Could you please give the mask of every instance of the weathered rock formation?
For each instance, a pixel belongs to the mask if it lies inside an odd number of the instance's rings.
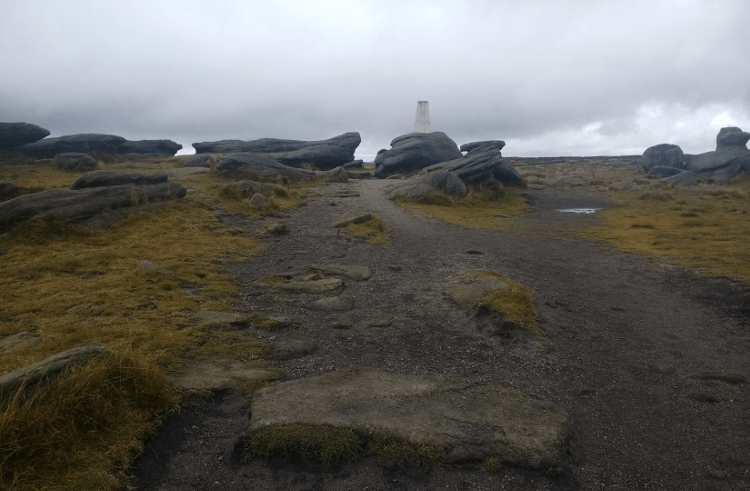
[[[44,219],[59,219],[74,222],[81,222],[105,211],[129,207],[144,203],[185,197],[186,189],[178,183],[168,182],[165,175],[150,176],[138,174],[117,173],[106,171],[94,171],[83,175],[74,183],[74,189],[69,190],[53,189],[25,195],[0,203],[0,230],[8,229],[34,216],[38,216]],[[111,185],[110,182],[121,182],[117,185]]]
[[[49,131],[34,124],[22,123],[0,123],[0,148],[16,147],[22,145],[32,143],[42,139],[49,135]]]
[[[646,150],[641,158],[641,164],[644,170],[648,172],[655,167],[671,167],[682,170],[687,170],[695,173],[694,179],[702,178],[717,181],[726,181],[741,171],[750,172],[750,152],[746,145],[750,137],[750,133],[744,132],[739,128],[733,127],[726,127],[721,129],[716,139],[717,143],[716,150],[696,155],[683,154],[679,146],[668,144],[662,144],[651,147]],[[661,169],[655,172],[665,176],[665,171]]]
[[[467,157],[473,153],[482,153],[489,150],[495,150],[500,151],[505,146],[505,142],[500,140],[491,140],[487,141],[473,142],[461,145],[460,150],[462,152],[467,152]]]
[[[56,155],[56,164],[59,169],[73,171],[91,171],[97,169],[97,160],[89,155],[82,153],[76,153],[73,152],[69,153],[64,153]]]
[[[411,200],[417,200],[423,197],[436,192],[441,192],[453,199],[458,200],[466,196],[467,192],[466,186],[456,174],[447,170],[441,169],[426,174],[414,177],[400,184],[394,189],[388,192],[387,197],[390,199],[401,197]]]
[[[437,163],[463,158],[463,154],[459,150],[455,142],[442,132],[434,132],[432,133],[412,133],[400,136],[392,140],[390,150],[379,152],[375,160],[377,166],[375,176],[381,178],[400,172],[409,172],[416,171]]]
[[[476,186],[489,183],[496,180],[507,186],[526,187],[526,182],[510,163],[502,158],[500,151],[492,149],[479,152],[473,152],[462,158],[434,165],[424,169],[429,172],[438,169],[443,169],[454,173],[468,186]]]
[[[114,155],[167,156],[172,156],[183,146],[169,140],[153,140],[129,141],[120,136],[103,134],[77,134],[52,138],[48,138],[14,148],[27,155],[40,158],[48,158],[58,154],[71,152],[92,154],[107,153]]]
[[[445,451],[444,460],[449,463],[476,461],[492,457],[498,458],[505,464],[534,469],[548,469],[560,466],[566,458],[572,430],[567,414],[551,403],[531,398],[521,391],[494,386],[481,386],[460,378],[442,378],[400,374],[368,368],[337,370],[321,375],[283,383],[262,389],[254,394],[251,407],[249,445],[252,446],[254,433],[267,427],[294,425],[329,426],[352,429],[364,435],[375,435],[395,438],[417,446],[428,445]]]
[[[361,138],[358,132],[349,132],[326,140],[316,141],[303,141],[266,138],[251,141],[227,140],[213,142],[193,143],[197,154],[214,153],[248,153],[261,154],[266,157],[288,166],[298,167],[303,164],[311,164],[322,170],[328,170],[345,164],[354,160],[354,152],[361,142]]]
[[[219,173],[235,173],[252,175],[258,180],[272,180],[282,177],[286,178],[292,182],[308,179],[312,179],[316,177],[315,172],[309,170],[288,166],[266,156],[252,153],[231,153],[221,157],[214,170]]]

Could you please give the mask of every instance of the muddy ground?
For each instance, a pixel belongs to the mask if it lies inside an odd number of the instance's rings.
[[[572,196],[563,191],[533,191],[528,198],[543,211],[526,220],[527,232],[471,230],[407,212],[381,196],[388,181],[366,180],[326,186],[299,211],[283,218],[289,233],[269,240],[268,249],[254,261],[232,266],[231,271],[247,281],[240,310],[294,314],[305,319],[301,326],[266,332],[249,328],[244,332],[267,341],[272,365],[286,369],[291,380],[335,370],[363,366],[414,374],[463,377],[479,383],[516,387],[565,408],[573,421],[575,434],[562,474],[507,468],[492,474],[479,463],[426,471],[384,469],[371,459],[324,469],[274,459],[241,463],[238,442],[249,423],[243,395],[225,391],[209,398],[190,397],[180,414],[168,420],[133,465],[133,485],[140,490],[357,490],[506,489],[529,490],[727,490],[750,489],[750,384],[741,382],[750,375],[750,291],[729,280],[704,278],[681,268],[660,266],[640,257],[574,238],[571,230],[596,220],[596,215],[560,214],[553,209],[608,205],[604,196],[589,194]],[[499,332],[488,317],[458,308],[444,294],[446,284],[470,270],[493,270],[532,288],[547,341]],[[322,295],[278,294],[251,286],[250,281],[266,275],[301,274],[310,264],[368,265],[375,273],[367,282],[346,281],[345,294],[355,297],[355,309],[344,312],[315,312],[304,309],[303,304]],[[376,212],[389,226],[390,243],[376,247],[329,225],[344,215],[360,211]],[[227,214],[224,221],[254,229],[259,225]],[[340,197],[351,189],[359,196]]]

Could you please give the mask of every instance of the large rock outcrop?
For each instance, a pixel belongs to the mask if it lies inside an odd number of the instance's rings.
[[[286,178],[292,182],[315,178],[316,174],[312,171],[285,165],[267,156],[250,153],[231,153],[221,157],[214,170],[219,173],[233,173],[250,175],[259,180],[273,180],[280,177]]]
[[[433,446],[445,451],[444,461],[451,463],[481,460],[492,457],[498,458],[505,464],[534,469],[548,469],[560,466],[567,457],[569,440],[572,434],[570,420],[564,411],[550,403],[532,398],[521,391],[494,386],[482,386],[463,379],[407,375],[367,368],[333,371],[323,375],[296,380],[261,389],[252,396],[249,444],[252,445],[254,432],[269,427],[291,425],[328,426],[351,429],[363,434],[396,438],[416,446]]]
[[[463,154],[459,150],[455,142],[444,133],[439,132],[431,133],[412,133],[400,136],[392,140],[390,150],[378,154],[376,161],[377,166],[375,175],[382,178],[395,173],[416,171],[437,163],[463,158]]]
[[[183,146],[169,140],[153,140],[129,141],[120,136],[103,134],[78,134],[52,138],[48,138],[14,148],[27,155],[40,158],[49,158],[61,153],[82,153],[91,154],[108,153],[114,155],[167,156],[172,156]]]
[[[0,123],[0,148],[14,147],[35,142],[44,138],[50,134],[50,131],[33,124],[23,123]]]
[[[468,186],[476,186],[489,183],[496,180],[507,186],[526,187],[526,182],[510,163],[503,159],[499,150],[495,149],[490,149],[480,152],[469,153],[466,157],[434,165],[424,169],[429,172],[438,169],[448,170],[456,175]]]
[[[181,198],[186,195],[186,189],[180,184],[166,181],[166,175],[151,176],[121,173],[127,182],[117,185],[108,185],[111,180],[101,179],[97,180],[96,176],[104,174],[121,174],[105,171],[92,171],[81,176],[78,181],[88,182],[88,187],[80,188],[80,183],[72,190],[51,189],[36,193],[28,194],[0,203],[0,230],[6,230],[36,215],[43,219],[59,219],[74,222],[82,222],[102,212],[139,205],[144,203]],[[148,180],[159,177],[158,182]],[[94,178],[87,176],[93,174]]]
[[[671,144],[659,144],[646,149],[641,158],[641,166],[645,172],[649,172],[652,167],[671,167],[681,169],[685,169],[685,157],[682,150],[679,146]]]
[[[125,185],[148,185],[159,184],[168,182],[168,174],[151,174],[131,173],[100,170],[91,171],[81,175],[71,186],[71,190],[76,190],[88,188]]]
[[[466,196],[467,192],[466,186],[456,174],[446,170],[441,169],[422,175],[413,177],[400,183],[393,189],[388,192],[387,197],[393,199],[401,197],[410,200],[417,200],[435,192],[441,192],[446,195],[455,200],[459,200]]]
[[[326,140],[316,141],[303,141],[266,138],[251,141],[227,140],[213,142],[193,143],[197,154],[212,153],[248,153],[261,154],[266,157],[288,166],[298,167],[305,163],[310,164],[322,170],[328,170],[341,166],[354,160],[354,152],[361,142],[361,138],[358,132],[349,132]]]

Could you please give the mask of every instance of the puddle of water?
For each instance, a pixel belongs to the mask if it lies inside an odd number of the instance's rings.
[[[557,211],[564,213],[568,213],[589,214],[593,214],[593,213],[602,208],[571,208],[569,209],[560,209]]]

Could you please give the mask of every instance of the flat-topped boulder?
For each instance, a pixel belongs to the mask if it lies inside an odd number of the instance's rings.
[[[332,371],[322,375],[286,382],[259,390],[253,395],[248,448],[254,447],[253,435],[263,429],[291,425],[325,426],[353,430],[364,436],[375,436],[398,439],[418,447],[431,446],[444,452],[443,460],[448,463],[479,461],[489,458],[499,458],[504,464],[533,469],[548,469],[560,466],[566,459],[571,432],[571,423],[566,413],[551,403],[534,399],[521,390],[475,384],[465,379],[408,375],[368,368]]]
[[[505,146],[505,142],[501,140],[490,140],[486,141],[483,141],[466,143],[460,146],[460,152],[467,152],[467,156],[473,153],[481,153],[488,150],[495,150],[500,151]]]
[[[52,189],[20,196],[0,203],[0,230],[8,229],[32,217],[37,216],[43,219],[58,219],[73,222],[82,222],[106,211],[130,207],[144,203],[182,198],[186,195],[186,189],[178,183],[170,182],[160,182],[155,184],[128,184],[92,187],[72,190]]]
[[[435,132],[431,133],[412,133],[400,136],[392,140],[391,149],[384,152],[379,152],[376,158],[376,177],[383,178],[396,173],[416,171],[437,163],[463,158],[463,154],[459,150],[455,142],[443,132]]]
[[[164,183],[168,182],[168,174],[153,174],[131,173],[112,171],[96,170],[82,174],[71,186],[71,190],[108,186],[115,186],[131,184],[132,185],[150,185]]]
[[[322,170],[328,170],[352,162],[354,158],[354,152],[361,142],[361,138],[358,132],[349,132],[326,140],[314,141],[305,141],[264,138],[249,141],[233,140],[225,140],[214,142],[193,143],[193,146],[196,150],[196,154],[215,153],[248,153],[261,154],[278,162],[293,167],[298,167],[304,164],[310,164]]]
[[[16,147],[22,145],[32,143],[42,139],[49,135],[50,131],[37,125],[19,122],[20,123],[0,123],[0,148]]]
[[[273,180],[281,177],[286,178],[292,182],[309,179],[313,179],[317,176],[313,171],[289,166],[283,164],[267,156],[250,153],[230,153],[232,154],[223,155],[214,169],[216,173],[233,173],[251,175],[257,180]]]
[[[40,158],[49,158],[61,153],[67,153],[71,152],[91,154],[108,153],[114,155],[126,155],[131,154],[143,156],[172,156],[183,146],[168,140],[153,140],[129,141],[120,136],[104,134],[76,134],[44,139],[31,143],[15,147],[15,149],[27,155]]]

